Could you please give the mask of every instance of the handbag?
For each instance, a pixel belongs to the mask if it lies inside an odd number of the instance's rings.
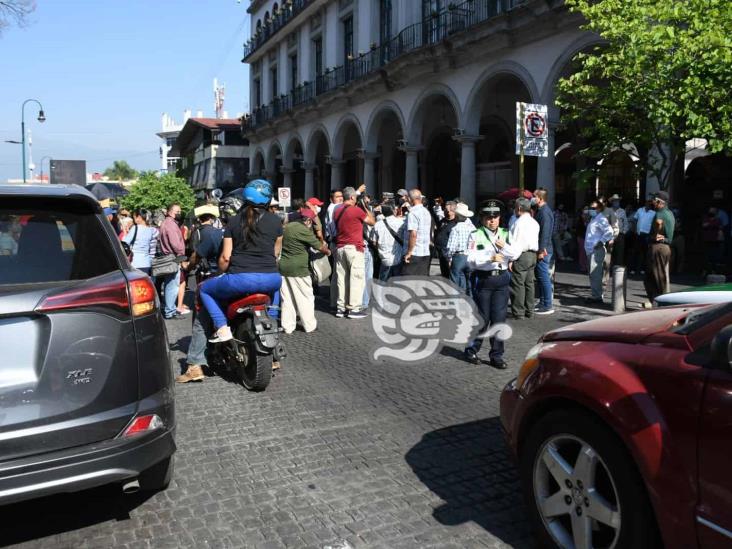
[[[332,271],[328,256],[322,253],[312,253],[310,261],[310,270],[314,279],[317,284],[321,284],[330,279]]]
[[[164,255],[157,255],[152,258],[151,267],[153,277],[164,276],[177,273],[179,269],[179,263],[175,254],[166,254]]]
[[[135,224],[134,234],[132,239],[130,243],[129,244],[129,250],[130,250],[127,256],[128,261],[132,264],[134,256],[133,248],[137,238],[138,233],[138,229],[139,225]]]

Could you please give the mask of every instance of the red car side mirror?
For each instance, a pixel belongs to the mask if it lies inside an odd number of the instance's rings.
[[[711,363],[716,367],[732,373],[732,325],[728,325],[719,332],[714,338],[711,343],[710,349],[711,357]]]

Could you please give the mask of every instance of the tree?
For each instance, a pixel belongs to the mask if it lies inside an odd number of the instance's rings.
[[[35,10],[36,5],[34,0],[0,0],[0,36],[4,29],[14,23],[21,27],[26,25],[28,17]]]
[[[575,57],[575,72],[559,81],[557,104],[562,110],[563,121],[576,124],[589,147],[582,152],[592,157],[603,157],[613,150],[634,147],[638,151],[642,167],[656,177],[662,189],[668,188],[674,168],[685,154],[685,142],[693,137],[707,139],[709,152],[732,151],[732,8],[728,0],[566,0],[569,10],[582,13],[587,22],[583,28],[598,34],[604,43]]]
[[[123,160],[119,161],[114,161],[112,166],[108,168],[104,171],[103,175],[108,178],[114,180],[126,181],[134,179],[138,177],[138,172],[131,167],[126,161]]]
[[[147,173],[138,180],[131,188],[129,194],[122,198],[122,207],[132,210],[139,208],[154,210],[167,208],[172,203],[179,203],[184,213],[189,211],[195,206],[195,197],[192,190],[184,179],[168,174],[160,176],[152,173]]]

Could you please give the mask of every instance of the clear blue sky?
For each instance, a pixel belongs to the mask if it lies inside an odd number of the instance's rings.
[[[88,171],[105,169],[115,159],[124,159],[137,169],[159,168],[158,150],[161,113],[167,112],[180,122],[186,107],[213,117],[213,77],[226,85],[225,109],[231,117],[248,110],[248,68],[241,63],[242,45],[249,29],[246,0],[239,3],[235,0],[39,0],[26,28],[9,27],[0,38],[0,182],[22,176],[20,146],[3,143],[7,139],[20,140],[21,105],[26,98],[37,98],[43,103],[47,120],[43,125],[36,121],[38,107],[29,103],[26,107],[26,126],[32,130],[33,158],[38,172],[42,157],[86,159]]]

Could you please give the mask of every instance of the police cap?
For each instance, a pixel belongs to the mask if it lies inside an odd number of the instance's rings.
[[[492,199],[493,200],[488,200],[482,203],[479,211],[481,216],[491,216],[500,215],[504,207],[502,202],[498,200]]]

